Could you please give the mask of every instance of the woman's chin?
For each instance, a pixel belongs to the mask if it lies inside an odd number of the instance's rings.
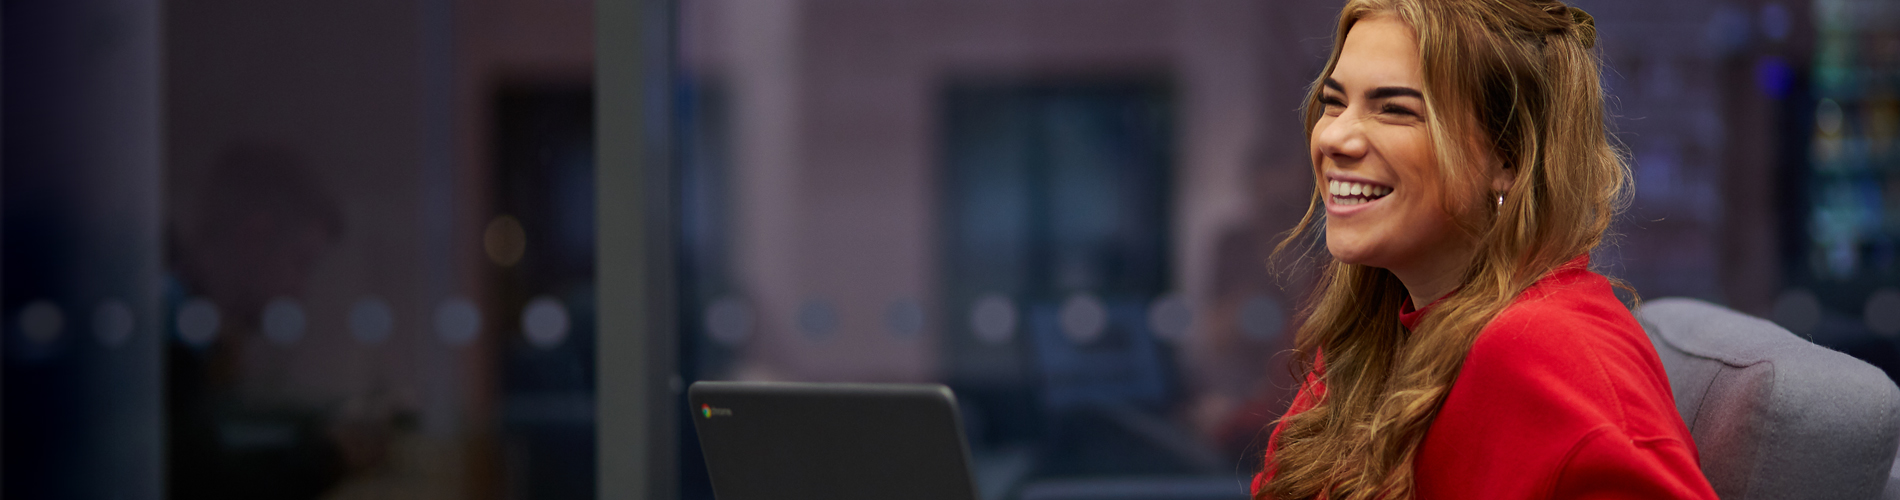
[[[1362,265],[1371,265],[1371,251],[1367,246],[1348,241],[1342,241],[1329,235],[1327,239],[1328,250],[1335,260],[1345,264]]]
[[[1394,252],[1404,247],[1395,247],[1388,234],[1375,236],[1363,231],[1329,231],[1326,238],[1327,248],[1334,259],[1343,264],[1357,265],[1380,268],[1387,268],[1394,263],[1394,258],[1401,254]]]

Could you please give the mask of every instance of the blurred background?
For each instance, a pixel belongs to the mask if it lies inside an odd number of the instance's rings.
[[[1291,332],[1315,264],[1298,253],[1269,256],[1305,208],[1312,183],[1299,117],[1304,88],[1324,65],[1338,3],[1231,0],[361,0],[252,2],[228,0],[4,0],[0,5],[0,495],[15,498],[713,498],[681,392],[699,379],[945,383],[957,392],[984,499],[1243,498],[1267,429],[1292,397]],[[1770,319],[1813,341],[1900,372],[1900,0],[1576,1],[1596,17],[1614,128],[1633,161],[1637,194],[1595,263],[1650,298],[1689,295]]]

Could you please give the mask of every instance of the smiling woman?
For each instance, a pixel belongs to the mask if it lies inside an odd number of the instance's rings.
[[[1322,111],[1309,136],[1317,177],[1327,181],[1329,196],[1319,197],[1326,209],[1327,248],[1340,261],[1386,269],[1401,277],[1415,302],[1423,304],[1450,291],[1458,283],[1459,260],[1468,260],[1473,241],[1453,228],[1458,212],[1442,209],[1446,199],[1439,182],[1439,167],[1428,114],[1417,36],[1395,13],[1379,13],[1357,22],[1353,36],[1347,37],[1330,76],[1324,78],[1316,101]],[[1487,169],[1498,173],[1498,182],[1509,186],[1508,171]]]
[[[1282,248],[1319,223],[1331,257],[1297,336],[1297,352],[1306,380],[1286,417],[1276,425],[1254,486],[1255,499],[1566,498],[1713,498],[1685,426],[1677,414],[1664,370],[1641,328],[1612,293],[1613,281],[1589,270],[1589,257],[1625,199],[1628,168],[1607,139],[1591,16],[1559,2],[1511,0],[1472,1],[1352,0],[1341,13],[1331,61],[1312,89],[1305,120],[1316,187],[1306,218]]]

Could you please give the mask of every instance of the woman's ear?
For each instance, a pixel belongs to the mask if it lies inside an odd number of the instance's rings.
[[[1493,193],[1500,195],[1507,193],[1514,185],[1517,169],[1513,167],[1494,154],[1486,155],[1489,160],[1485,168],[1490,174],[1490,183]]]

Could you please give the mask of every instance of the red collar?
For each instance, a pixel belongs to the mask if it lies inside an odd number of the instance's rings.
[[[1404,327],[1408,330],[1413,330],[1421,322],[1427,311],[1428,311],[1439,302],[1443,300],[1443,297],[1435,300],[1423,308],[1415,309],[1411,299],[1408,295],[1405,299],[1400,309],[1399,319]]]

